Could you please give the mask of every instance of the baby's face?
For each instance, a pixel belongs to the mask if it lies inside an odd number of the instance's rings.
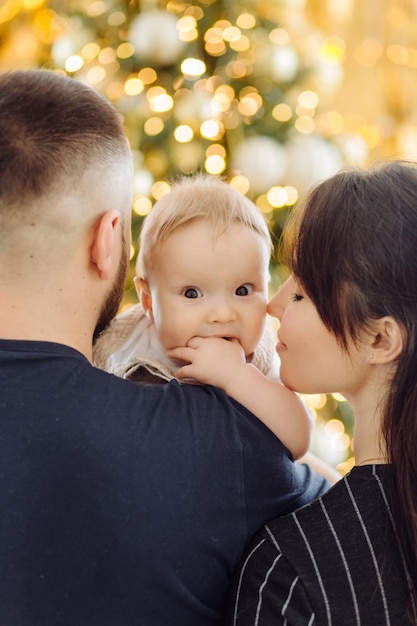
[[[149,284],[152,300],[152,311],[157,333],[164,348],[168,349],[186,345],[192,337],[224,337],[238,339],[248,357],[252,353],[261,337],[265,323],[269,269],[269,250],[263,238],[254,231],[237,223],[215,240],[211,225],[203,221],[196,221],[179,227],[165,240],[160,243],[152,256],[152,265],[149,278]]]

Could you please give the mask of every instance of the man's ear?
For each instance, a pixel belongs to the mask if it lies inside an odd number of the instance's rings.
[[[115,237],[115,231],[120,222],[120,212],[116,210],[109,210],[100,217],[94,235],[94,239],[91,248],[91,260],[99,274],[101,280],[109,280],[113,274],[115,265],[114,258],[115,251],[119,250],[118,254],[120,254],[120,248],[114,244],[119,241]]]
[[[399,324],[397,320],[390,316],[386,316],[377,320],[374,326],[372,326],[370,352],[372,362],[380,364],[389,363],[394,361],[399,357],[403,350],[406,336],[406,332],[402,325]]]
[[[145,313],[148,317],[152,315],[152,299],[151,292],[148,281],[146,279],[139,276],[136,276],[134,279],[135,286],[137,294],[142,306]]]

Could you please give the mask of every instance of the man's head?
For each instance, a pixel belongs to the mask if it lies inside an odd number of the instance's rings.
[[[122,119],[110,103],[82,83],[49,71],[35,70],[0,73],[0,288],[10,294],[10,287],[26,289],[28,297],[44,292],[52,299],[61,292],[93,307],[94,322],[104,326],[108,317],[116,312],[125,276],[127,251],[130,241],[130,216],[132,185],[132,167],[131,154],[123,129]],[[70,278],[75,269],[82,275],[70,287]],[[92,292],[92,300],[84,299],[79,295]],[[109,308],[108,298],[114,303]]]

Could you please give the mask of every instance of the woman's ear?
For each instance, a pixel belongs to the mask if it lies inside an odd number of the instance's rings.
[[[399,357],[403,350],[405,341],[405,329],[392,316],[387,316],[377,320],[372,327],[370,347],[370,357],[373,363],[383,364],[393,362]]]
[[[134,279],[135,288],[143,309],[145,313],[148,317],[152,319],[152,298],[150,289],[148,281],[144,278],[137,276]]]
[[[119,261],[119,255],[115,260],[115,252],[120,255],[120,247],[114,244],[119,240],[115,238],[115,231],[120,222],[120,212],[116,210],[109,210],[100,217],[94,234],[94,238],[91,246],[90,255],[91,261],[95,267],[101,280],[108,280],[113,276],[116,265]]]

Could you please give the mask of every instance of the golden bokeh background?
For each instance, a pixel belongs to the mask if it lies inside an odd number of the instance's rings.
[[[136,298],[132,283],[140,225],[156,200],[167,192],[174,177],[200,170],[225,177],[231,185],[252,198],[264,214],[277,243],[290,210],[312,185],[344,166],[366,166],[377,159],[398,157],[417,158],[417,0],[201,0],[196,2],[145,0],[0,0],[0,71],[34,68],[51,69],[85,82],[109,99],[124,116],[126,131],[132,147],[135,166],[132,265],[123,304],[128,307]],[[352,465],[352,414],[344,399],[335,394],[306,397],[318,420],[313,451],[343,472]],[[271,290],[275,289],[287,273],[276,257],[271,264]]]

